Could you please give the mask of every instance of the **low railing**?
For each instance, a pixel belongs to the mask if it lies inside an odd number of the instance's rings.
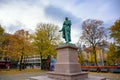
[[[82,71],[86,71],[95,72],[115,72],[120,73],[120,66],[80,66]]]

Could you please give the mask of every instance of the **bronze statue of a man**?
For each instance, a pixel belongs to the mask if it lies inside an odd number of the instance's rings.
[[[63,25],[62,29],[58,32],[62,32],[62,36],[65,40],[67,44],[68,43],[71,41],[71,20],[68,19],[68,17],[66,17],[64,22]]]

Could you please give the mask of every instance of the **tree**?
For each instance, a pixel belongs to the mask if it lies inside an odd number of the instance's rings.
[[[0,24],[0,56],[2,53],[2,49],[3,37],[4,30],[1,26]]]
[[[89,53],[88,60],[89,63],[90,61],[91,65],[93,65],[94,61],[94,54],[93,53]]]
[[[105,29],[106,28],[102,27],[103,21],[99,20],[88,19],[86,20],[82,23],[82,31],[83,29],[81,38],[83,38],[89,45],[90,43],[90,45],[92,48],[92,52],[94,55],[94,57],[95,65],[99,65],[97,63],[96,48],[98,43],[100,43],[104,38],[105,40],[106,34],[105,33]]]
[[[19,68],[21,71],[22,67],[21,65],[24,63],[23,60],[24,57],[30,55],[32,53],[33,49],[31,43],[29,39],[30,37],[30,33],[29,35],[28,31],[23,30],[19,30],[14,34],[12,34],[4,33],[4,39],[2,43],[2,51],[6,58],[10,58],[9,59],[17,61],[20,60],[20,66]]]
[[[15,36],[16,43],[13,44],[16,45],[14,48],[16,50],[20,57],[19,56],[20,61],[20,65],[19,69],[21,70],[22,68],[22,64],[24,64],[23,58],[26,56],[30,56],[33,51],[33,47],[30,39],[31,36],[28,31],[26,31],[22,29],[23,30],[19,30],[14,33],[14,38]]]
[[[2,40],[1,37],[3,36],[4,30],[0,24],[0,42]]]
[[[83,53],[80,53],[78,56],[78,61],[82,66],[84,63],[84,58]]]
[[[110,32],[110,37],[113,38],[115,38],[113,39],[117,42],[116,43],[120,45],[120,19],[119,19],[117,20],[116,20],[114,24],[109,28]]]
[[[103,40],[99,43],[98,44],[97,46],[100,58],[100,62],[102,66],[103,65],[104,67],[105,63],[105,60],[107,51],[104,49],[109,47],[109,42],[105,40]]]
[[[110,37],[113,38],[114,38],[115,44],[115,51],[114,58],[116,58],[116,63],[119,63],[120,59],[120,19],[119,19],[115,21],[113,25],[109,28],[110,32]]]
[[[54,47],[55,47],[55,44],[57,44],[57,39],[59,42],[58,38],[59,40],[59,35],[57,34],[57,30],[58,30],[57,26],[50,24],[39,24],[36,29],[36,31],[34,35],[34,42],[33,42],[35,46],[35,48],[38,54],[39,53],[40,54],[41,62],[42,65],[42,60],[43,58],[47,58],[49,56],[55,56],[56,55],[56,51]],[[42,66],[41,64],[41,68],[42,70]]]
[[[9,47],[10,41],[8,36],[10,35],[6,33],[5,32],[3,36],[2,49],[2,54],[4,55],[4,59],[5,59],[7,63],[7,59],[10,57],[8,56],[10,45]]]
[[[115,52],[115,46],[112,42],[111,44],[110,42],[109,49],[107,56],[107,60],[105,61],[107,61],[107,65],[114,65],[115,64],[115,60],[114,56]]]
[[[84,48],[86,48],[86,46],[82,44],[85,44],[83,40],[81,39],[80,38],[77,44],[78,50],[78,61],[82,66],[84,63],[85,59],[83,53],[84,55],[83,50],[84,52]]]
[[[116,46],[116,51],[114,56],[115,60],[115,63],[118,64],[120,63],[120,46]]]
[[[37,25],[37,28],[42,30],[45,31],[49,41],[50,41],[52,45],[56,45],[60,43],[61,42],[60,37],[60,33],[57,31],[59,31],[59,27],[57,25],[51,24],[45,24],[41,23]]]

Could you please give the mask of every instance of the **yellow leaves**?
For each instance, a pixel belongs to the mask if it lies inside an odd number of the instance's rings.
[[[88,57],[88,61],[94,63],[94,54],[90,53],[90,55]]]
[[[111,43],[110,42],[109,51],[110,56],[111,55],[115,53],[115,45]]]
[[[46,34],[49,41],[50,41],[52,45],[54,45],[58,44],[58,41],[60,41],[60,33],[58,32],[59,28],[57,25],[51,24],[45,24],[41,23],[37,25],[36,31],[45,31],[45,36]]]
[[[0,55],[2,52],[2,43],[4,38],[3,37],[4,30],[1,26],[0,24]]]
[[[48,39],[47,35],[46,34],[44,31],[39,31],[37,32],[36,33],[36,34],[34,38],[34,43],[36,47],[35,48],[37,49],[38,53],[41,51],[43,56],[46,57],[49,55],[51,55],[55,52],[52,51],[54,51],[52,47],[50,46],[52,46],[49,40]]]
[[[33,42],[35,46],[35,48],[39,55],[41,51],[43,57],[46,58],[49,56],[54,56],[56,52],[55,53],[55,49],[52,47],[52,45],[53,47],[52,42],[53,37],[55,37],[52,32],[53,29],[50,27],[55,27],[50,24],[40,24],[36,29],[36,31],[34,35],[34,41]],[[50,38],[51,36],[52,38]]]
[[[84,63],[84,58],[83,53],[80,53],[78,56],[78,61],[82,66]]]
[[[94,63],[95,61],[94,62],[95,57],[93,53],[89,53],[88,57],[88,61]],[[96,49],[96,54],[97,56],[96,57],[98,63],[100,60],[100,49]]]
[[[116,20],[115,22],[109,29],[112,31],[120,30],[120,20]]]
[[[110,42],[109,49],[107,56],[107,64],[109,65],[114,64],[115,60],[114,56],[115,52],[115,45],[111,43]]]
[[[2,35],[4,31],[4,30],[1,26],[0,24],[0,35]]]
[[[49,46],[45,51],[44,49],[43,55],[46,59],[49,55],[54,56],[56,55],[56,50],[51,46]]]
[[[4,36],[4,41],[2,46],[3,54],[4,54],[8,55],[6,56],[13,59],[20,59],[20,58],[23,53],[23,56],[27,56],[30,55],[30,54],[33,50],[32,44],[29,39],[28,37],[30,37],[26,35],[28,35],[28,32],[23,30],[19,30],[15,33],[17,34],[8,34]]]
[[[120,19],[116,20],[114,24],[108,29],[111,30],[110,37],[115,39],[118,44],[120,44],[120,36],[119,38],[120,34]]]

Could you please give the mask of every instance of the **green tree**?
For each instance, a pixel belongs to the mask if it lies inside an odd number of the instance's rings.
[[[120,63],[120,46],[116,46],[116,51],[114,56],[115,60],[115,63],[118,64]]]
[[[114,39],[115,43],[115,51],[114,58],[117,58],[115,59],[116,63],[119,63],[120,61],[120,19],[119,19],[115,21],[113,25],[109,28],[110,32],[110,37]]]
[[[57,26],[50,24],[39,24],[36,29],[36,31],[34,35],[34,41],[33,42],[35,46],[36,52],[40,54],[41,62],[42,65],[42,60],[43,58],[47,58],[49,56],[55,56],[56,55],[56,51],[54,47],[55,47],[56,43],[57,45],[58,43],[60,40],[59,41],[59,36],[57,32],[58,29]],[[42,66],[41,64],[41,68],[42,70]]]
[[[95,65],[99,65],[97,63],[97,57],[96,50],[97,44],[101,42],[101,41],[105,39],[106,36],[105,29],[106,28],[102,27],[103,21],[99,20],[96,20],[89,19],[85,20],[82,24],[82,31],[83,29],[81,38],[85,40],[92,48],[92,52],[94,55],[94,59]]]
[[[115,42],[120,45],[120,36],[119,38],[120,34],[120,19],[116,20],[114,24],[109,28],[110,32],[110,37],[113,38],[114,38]]]
[[[110,42],[109,49],[107,56],[107,60],[105,61],[107,61],[107,65],[114,65],[115,64],[115,60],[114,56],[115,52],[115,45],[111,43]]]
[[[51,24],[46,24],[40,23],[37,25],[37,29],[39,29],[45,31],[48,39],[51,43],[52,45],[56,45],[60,43],[61,41],[60,37],[60,33],[57,31],[59,31],[59,27],[57,25]]]

